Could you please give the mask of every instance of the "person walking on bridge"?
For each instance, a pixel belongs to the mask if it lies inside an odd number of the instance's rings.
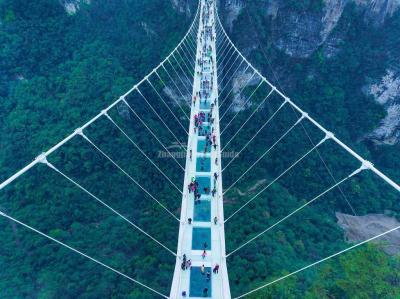
[[[219,265],[217,263],[213,269],[213,273],[215,274],[218,274],[219,269]]]

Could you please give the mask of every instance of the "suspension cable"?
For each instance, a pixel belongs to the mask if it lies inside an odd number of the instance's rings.
[[[78,250],[73,247],[66,244],[28,225],[16,219],[1,211],[0,212],[0,216],[4,217],[14,222],[19,224],[24,227],[62,246],[88,259],[110,270],[119,275],[124,277],[133,282],[141,286],[162,297],[168,299],[169,297],[161,293],[139,281],[131,277],[100,261]]]
[[[226,61],[222,60],[219,64],[222,66],[222,70],[221,68],[220,73],[223,72],[224,67],[226,67],[226,65],[230,65],[228,63],[235,54],[237,54],[235,50],[233,50],[230,54],[227,60]]]
[[[306,157],[313,151],[318,149],[318,147],[328,139],[332,138],[332,134],[329,134],[324,137],[320,142],[313,146],[311,150],[310,150],[289,167],[276,178],[272,181],[272,183],[276,182],[276,181],[291,169]],[[224,194],[227,192],[239,181],[257,164],[270,150],[273,146],[272,146],[255,162],[239,176],[239,178],[226,189],[223,193]],[[295,126],[299,123],[296,123],[290,130]]]
[[[183,48],[181,47],[179,48],[178,48],[176,52],[179,57],[182,61],[184,66],[185,66],[186,70],[188,73],[189,74],[193,74],[193,70],[188,66],[187,61],[187,57],[186,52],[182,50]],[[193,87],[192,83],[191,82],[193,81],[193,77],[190,81],[190,79],[187,80],[190,82],[190,86]],[[182,52],[184,54],[181,54],[181,50]]]
[[[240,68],[244,61],[245,60],[241,60],[241,61],[237,67],[236,66],[235,70],[230,78],[228,79],[227,84],[224,85],[221,91],[221,95],[222,93],[233,79],[237,72]],[[231,69],[232,69],[233,65],[233,63],[228,70],[224,75],[222,78],[221,82],[223,82]],[[246,71],[248,68],[248,67],[244,70]],[[221,105],[220,103],[219,108]]]
[[[229,67],[228,69],[229,71],[240,57],[241,56],[236,53],[234,54],[237,54],[234,60],[232,61],[234,62],[229,63],[228,62],[230,62],[232,57],[234,56],[232,55],[230,59],[229,59],[225,65],[223,65],[221,69],[219,67],[220,72],[218,73],[223,74],[226,70],[228,65]]]
[[[220,56],[221,57],[223,57],[222,59],[224,59],[224,58],[223,53],[224,55],[227,50],[229,51],[232,47],[232,46],[229,42],[223,47],[225,48],[221,49],[221,54],[219,54],[217,59],[217,63],[220,64],[221,60]]]
[[[242,109],[250,100],[260,87],[264,82],[261,79],[260,82],[247,99],[247,100],[243,102],[243,103],[240,107],[237,113],[232,117],[228,123],[224,128],[221,133],[221,135],[222,135],[228,126],[229,126],[239,113],[240,109]],[[222,120],[228,112],[234,103],[233,100],[232,102],[229,106],[225,111],[222,116],[220,120],[222,121]]]
[[[355,175],[366,169],[367,169],[363,164],[361,167],[354,171],[352,173],[333,185],[315,197],[311,200],[307,202],[274,224],[264,231],[253,238],[252,238],[250,242],[247,242],[236,249],[234,250],[236,251],[248,244],[263,234],[271,229],[291,216],[310,204],[322,196],[343,183]],[[260,194],[263,192],[272,185],[273,182],[269,184],[264,188],[248,201],[240,208],[235,212],[227,219],[226,218],[225,222],[227,221],[251,202]]]
[[[322,139],[319,143],[309,150],[301,157],[293,163],[284,171],[277,177],[267,185],[267,186],[263,191],[267,189],[300,162],[315,150],[327,140],[331,137],[327,136],[326,137]],[[227,257],[239,250],[259,237],[271,229],[275,226],[282,222],[309,204],[314,201],[321,196],[326,193],[326,192],[316,198],[312,200],[305,205],[291,213],[287,216],[283,218],[279,221],[265,230],[254,237],[249,241],[243,244],[228,254]],[[333,188],[329,189],[328,189],[327,193],[328,192],[332,189],[340,185],[340,184],[336,185],[336,183]],[[356,174],[354,171],[350,176],[350,177]],[[362,170],[359,169],[357,173]],[[349,178],[347,176],[346,180]]]
[[[253,136],[253,137],[248,140],[248,141],[242,148],[232,159],[222,170],[222,172],[238,157],[241,153],[254,139],[263,129],[276,115],[286,104],[286,101],[285,100],[280,106],[270,117],[260,128]],[[299,118],[299,120],[301,119],[303,118]]]
[[[184,47],[181,45],[177,52],[179,55],[184,61],[184,63],[186,67],[189,71],[191,73],[193,73],[194,72],[192,63],[190,62],[194,59],[192,54],[190,52],[188,53],[187,54],[188,50],[185,51]],[[182,56],[180,52],[180,50],[183,54]],[[184,56],[184,60],[183,58]]]
[[[174,81],[170,74],[167,70],[164,65],[162,67],[165,72],[169,78],[173,83],[178,91],[181,95],[181,96],[184,101],[186,97],[187,98],[188,97],[184,95],[181,90],[177,85],[175,81],[175,79]],[[191,107],[185,100],[184,102],[190,109]]]
[[[179,103],[173,96],[170,97],[173,99],[180,109],[184,114],[187,119],[190,120],[189,117],[186,112]],[[155,72],[156,75],[165,87],[167,87],[166,83],[164,81],[158,73],[159,72]],[[186,104],[188,104],[185,101],[183,102]],[[187,132],[186,129],[185,127],[185,131]]]
[[[237,93],[240,94],[245,87],[249,84],[254,77],[256,73],[254,71],[252,74],[243,86],[241,87],[239,92]],[[230,90],[226,95],[219,106],[219,107],[223,107],[222,106],[229,97],[229,96],[234,89],[235,87],[232,83],[232,88]],[[245,73],[249,67],[247,67],[243,72],[244,75]],[[223,91],[222,89],[221,93],[221,95]]]
[[[125,99],[123,102],[139,120],[146,128],[151,134],[158,142],[168,153],[170,156],[177,164],[182,170],[183,171],[185,171],[181,164],[180,164],[172,154],[160,140],[156,135],[148,126],[136,112],[128,103]]]
[[[320,152],[317,150],[318,155],[328,173],[334,182],[336,182],[336,179],[327,165]],[[340,192],[345,200],[352,211],[355,216],[357,214],[356,213],[353,207],[349,201],[341,188],[339,187]],[[304,127],[302,123],[301,125],[311,144],[314,145],[314,144],[305,127]],[[244,57],[240,52],[236,49],[239,56],[243,58],[242,62],[245,61],[251,66],[253,70],[256,70]],[[230,39],[229,38],[224,30],[222,25],[220,25],[220,29],[221,27],[226,39]],[[267,82],[272,88],[276,88],[275,87],[267,81],[265,77],[261,76],[263,80]],[[279,82],[276,77],[272,69],[272,73],[280,86]],[[396,190],[400,191],[397,187],[390,183],[388,184],[392,185]],[[282,93],[279,93],[280,96],[285,97]],[[291,108],[295,110],[294,106]],[[267,61],[269,65],[268,58],[267,60]],[[267,57],[264,54],[265,58]]]
[[[235,53],[235,49],[232,47],[230,48],[229,48],[225,55],[226,56],[221,59],[223,60],[218,61],[219,66],[220,65],[223,65],[227,63],[232,55]],[[232,52],[230,51],[233,50]]]
[[[397,226],[382,233],[365,240],[355,244],[349,247],[317,261],[299,269],[290,273],[280,277],[270,282],[250,291],[237,297],[233,298],[234,299],[239,299],[249,295],[264,288],[274,284],[289,277],[294,275],[307,269],[317,265],[337,256],[338,256],[346,252],[356,248],[362,245],[377,239],[388,234],[400,229],[400,226]]]
[[[172,181],[155,163],[129,136],[107,113],[106,115],[107,119],[125,136],[125,138],[129,140],[131,144],[132,144],[136,147],[135,148],[139,150],[141,154],[145,156],[154,167],[174,186],[176,190],[182,194],[184,194],[182,192]],[[82,131],[81,135],[100,152],[116,166],[125,174],[132,180],[139,185],[134,179],[115,162],[107,155],[102,151],[85,135],[84,135]],[[173,215],[174,214],[169,211],[168,212]]]
[[[190,44],[189,41],[187,44],[183,43],[180,47],[183,52],[184,52],[186,57],[188,58],[187,61],[188,61],[190,65],[195,64],[191,62],[193,62],[195,58],[196,49],[193,49]]]
[[[172,69],[181,82],[182,84],[182,85],[186,91],[187,94],[191,94],[191,93],[188,89],[182,78],[176,70],[174,66],[173,65],[169,59],[168,62],[170,65]]]
[[[67,175],[60,170],[55,166],[49,162],[48,162],[46,157],[47,156],[43,155],[39,157],[40,161],[40,162],[48,166],[48,167],[56,172],[69,181],[81,190],[97,201],[104,206],[124,220],[132,226],[142,233],[161,246],[173,255],[176,256],[176,254],[165,245],[152,236],[127,218],[114,209],[85,188]],[[143,188],[141,189],[146,192],[149,195],[155,200],[156,200],[154,197]]]
[[[171,134],[175,139],[181,147],[181,148],[185,150],[185,148],[180,141],[161,117],[155,110],[144,95],[142,93],[138,87],[137,90],[137,91],[142,97],[146,102],[153,112],[164,125]]]
[[[222,149],[221,151],[223,152],[225,149],[230,143],[238,134],[252,117],[253,117],[255,113],[259,111],[260,107],[264,104],[266,100],[268,100],[270,96],[274,91],[274,89],[272,89],[267,95],[254,110],[251,114],[241,126],[230,139],[225,145]]]
[[[285,171],[279,176],[275,179],[263,189],[253,197],[249,200],[242,206],[225,220],[226,223],[229,220],[236,214],[245,207],[256,198],[256,197],[267,189],[289,170],[302,160],[305,157],[302,157],[293,164]],[[267,154],[294,128],[300,123],[302,119],[300,118],[296,123],[287,130],[285,134],[280,137],[269,149],[260,156],[256,162],[254,162],[250,169],[252,168]],[[228,190],[233,187],[233,185],[245,175],[249,170],[248,168],[239,178],[240,179],[236,180],[234,184],[229,187],[224,193]]]
[[[223,55],[227,49],[231,49],[228,47],[232,47],[229,43],[229,41],[223,45],[220,50],[218,56],[216,60],[217,60],[217,64],[221,64],[220,63],[221,58],[219,57],[223,57]]]
[[[194,80],[190,80],[181,65],[176,58],[175,55],[172,55],[173,58],[177,64],[182,73],[184,78],[182,82],[184,81],[186,82],[185,87],[186,87],[188,83],[189,85],[189,90],[192,89],[193,89],[192,83],[190,83]]]
[[[98,119],[103,116],[103,112],[105,109],[107,111],[111,109],[119,103],[134,91],[145,81],[146,77],[140,81],[103,110],[102,112],[100,112],[91,119],[81,126],[81,128],[85,128],[89,126],[93,123]],[[185,35],[178,44],[167,57],[154,68],[147,76],[147,77],[151,75],[160,68],[163,67],[165,70],[164,64],[177,49],[186,39],[194,28],[196,23],[198,23],[200,16],[200,11],[201,3],[200,0],[198,6],[194,20]],[[28,171],[38,163],[37,159],[33,161],[23,167],[1,183],[0,184],[0,191],[22,175]],[[75,133],[73,132],[56,144],[46,151],[46,154],[50,154],[68,142],[74,137],[75,137]],[[185,97],[182,95],[183,99]]]
[[[174,117],[177,122],[186,133],[188,136],[188,131],[186,129],[179,120],[177,116],[175,114],[170,108],[163,98],[153,85],[150,80],[147,80],[147,81],[159,98],[164,104],[171,114]],[[189,120],[189,117],[185,114],[187,120]],[[182,111],[184,112],[183,109]]]

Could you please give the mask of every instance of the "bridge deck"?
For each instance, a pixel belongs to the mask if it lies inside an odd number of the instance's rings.
[[[214,11],[212,1],[201,0],[201,15],[205,16],[200,18],[199,31],[197,35],[197,46],[195,75],[193,89],[193,96],[196,96],[196,101],[192,104],[188,143],[188,153],[186,163],[184,191],[182,201],[181,224],[179,233],[178,252],[170,298],[184,298],[182,293],[186,292],[186,298],[231,298],[229,288],[228,276],[225,259],[225,241],[224,236],[221,167],[221,163],[218,101],[216,56],[215,39],[202,32],[206,26],[212,26],[212,35],[216,37],[214,18]],[[189,193],[188,187],[193,177],[198,183],[198,190],[201,195],[200,200],[195,203],[193,192]],[[199,112],[204,112],[206,116],[205,122],[201,124],[204,130],[195,129],[194,118]],[[205,135],[211,131],[216,137],[217,147],[209,146],[205,149],[206,141]],[[183,253],[191,261],[192,269],[181,270]],[[208,92],[207,98],[202,95],[199,100],[198,91]],[[209,80],[208,87],[201,86],[201,80]],[[216,264],[220,265],[218,273],[212,273]],[[203,52],[203,46],[211,47],[211,51]],[[213,124],[207,114],[212,111]],[[212,191],[215,186],[216,192],[213,197]],[[214,173],[218,173],[218,177],[215,181]],[[202,257],[204,248],[207,256]],[[203,67],[197,62],[204,61]],[[188,218],[192,219],[192,224],[188,223]],[[203,274],[200,268],[204,265]],[[192,159],[188,158],[192,151]],[[216,216],[217,224],[213,223]]]

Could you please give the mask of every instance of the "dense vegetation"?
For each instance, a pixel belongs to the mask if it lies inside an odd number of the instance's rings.
[[[1,127],[0,176],[1,181],[100,111],[133,85],[162,60],[175,46],[190,25],[196,3],[191,3],[191,14],[179,13],[169,1],[160,0],[142,1],[91,1],[90,5],[82,1],[76,14],[68,15],[60,1],[49,0],[31,1],[6,1],[0,1],[0,71],[0,123]],[[175,257],[146,237],[94,199],[45,165],[39,165],[3,191],[0,197],[1,210],[67,244],[151,286],[165,294],[169,293],[175,261]],[[0,298],[154,298],[154,294],[72,252],[9,221],[0,219],[0,266]],[[48,158],[59,169],[137,225],[175,251],[177,240],[178,223],[136,185],[91,145],[78,136]],[[86,135],[138,182],[148,190],[179,218],[181,196],[128,140],[104,117],[84,131]],[[125,105],[119,105],[108,113],[122,129],[155,160],[162,149]],[[127,99],[166,145],[174,144],[169,135],[136,92]],[[180,189],[183,181],[183,171],[170,159],[159,160],[160,167]],[[164,116],[167,112],[147,85],[141,91]],[[160,76],[167,82],[166,74],[160,71]],[[172,128],[179,137],[179,128]],[[160,83],[154,85],[160,91]]]

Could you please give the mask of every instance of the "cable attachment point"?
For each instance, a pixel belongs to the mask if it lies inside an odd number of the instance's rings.
[[[333,139],[334,138],[334,134],[332,132],[328,131],[326,131],[326,134],[324,139],[326,140],[329,139]]]
[[[108,117],[108,111],[109,110],[105,109],[101,111],[101,114]]]
[[[367,160],[363,160],[362,164],[360,168],[362,170],[372,169],[374,166],[371,162]]]
[[[301,119],[308,118],[309,118],[309,116],[307,112],[302,111],[302,114]]]
[[[119,101],[124,101],[125,100],[125,96],[120,96],[119,99]]]
[[[129,107],[129,105],[126,99],[124,98],[122,101],[125,105]]]
[[[48,164],[50,163],[48,162],[47,159],[46,153],[41,153],[40,155],[35,158],[35,161],[36,159],[39,163]]]
[[[78,128],[74,131],[75,135],[79,135],[83,136],[84,134],[83,133],[83,129],[82,128]]]

